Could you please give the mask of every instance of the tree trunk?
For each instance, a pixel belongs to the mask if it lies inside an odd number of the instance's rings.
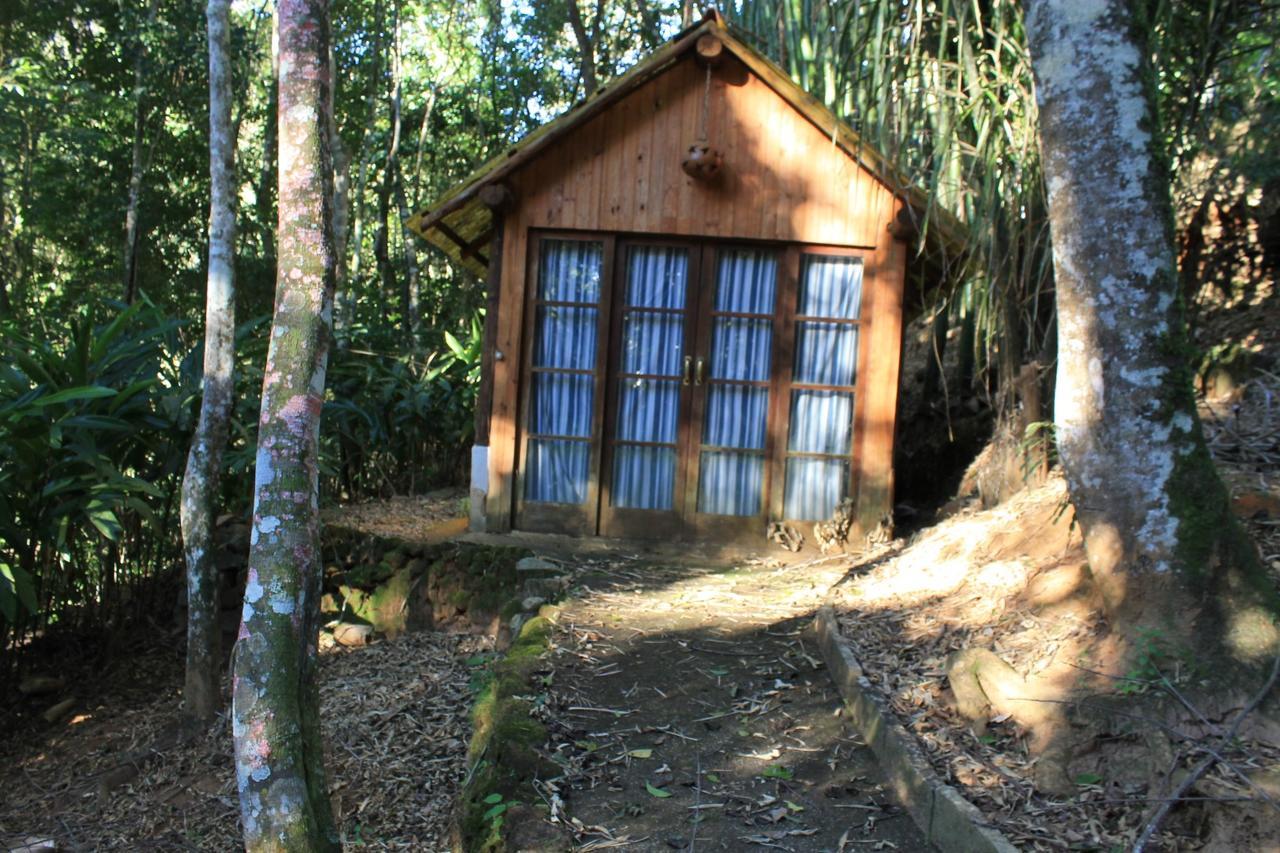
[[[567,0],[567,10],[570,24],[579,48],[579,70],[584,89],[584,97],[590,97],[598,86],[595,63],[595,46],[588,34],[583,22],[577,0]]]
[[[1256,556],[1231,515],[1227,494],[1205,446],[1192,392],[1185,323],[1174,261],[1171,208],[1144,45],[1136,43],[1144,24],[1125,0],[1080,4],[1074,0],[1031,0],[1026,22],[1036,87],[1053,244],[1059,326],[1059,360],[1055,406],[1058,447],[1092,571],[1113,620],[1124,632],[1143,624],[1189,636],[1196,614],[1227,623],[1196,631],[1196,637],[1225,637],[1237,657],[1264,654],[1275,641],[1275,627],[1255,606],[1263,600]],[[1227,603],[1225,576],[1240,571],[1234,604]]]
[[[392,192],[401,223],[401,234],[406,266],[406,271],[402,293],[406,340],[410,351],[416,350],[420,329],[420,310],[419,275],[416,249],[414,244],[415,236],[406,224],[410,213],[405,192],[403,171],[399,159],[399,146],[402,130],[402,83],[403,75],[400,28],[401,22],[399,3],[394,4],[394,38],[392,58],[393,90],[391,109],[392,115],[392,141],[387,163]]]
[[[236,226],[235,140],[231,124],[231,68],[229,30],[230,0],[209,0],[206,10],[209,58],[210,120],[209,136],[211,191],[208,238],[209,242],[204,359],[204,386],[199,419],[188,456],[183,485],[180,517],[187,568],[188,618],[184,713],[191,722],[206,723],[212,720],[218,707],[220,671],[219,572],[213,551],[213,531],[222,457],[227,441],[234,396],[234,345],[235,311],[234,257]]]
[[[132,304],[136,296],[137,286],[137,256],[139,237],[139,219],[142,187],[146,164],[145,142],[146,106],[146,49],[144,40],[140,36],[135,46],[134,65],[134,89],[135,105],[130,177],[125,222],[123,292],[125,304]],[[158,0],[150,0],[147,22],[147,28],[154,27],[158,12]]]
[[[333,191],[327,115],[329,19],[327,0],[279,0],[279,197],[276,307],[262,389],[249,569],[235,664],[232,719],[242,823],[247,850],[334,851],[341,849],[327,791],[320,734],[317,651],[322,570],[319,547],[319,426],[330,342],[335,263],[330,207]]]
[[[262,156],[255,193],[255,203],[258,221],[260,245],[263,261],[275,262],[275,235],[270,225],[275,219],[274,196],[275,172],[277,149],[277,128],[275,118],[278,108],[278,22],[273,16],[270,48],[271,80],[268,90],[268,99],[263,137]]]
[[[332,209],[332,227],[335,250],[335,304],[341,299],[346,287],[347,267],[346,254],[350,215],[350,158],[343,145],[334,113],[334,86],[329,90],[328,117],[328,131],[333,168],[333,181],[334,189]],[[328,60],[331,81],[337,79],[335,53],[330,45]]]
[[[426,148],[429,137],[430,123],[438,94],[437,90],[433,85],[426,93],[423,116],[419,129],[414,167],[412,200],[415,209],[421,207],[422,191],[422,176],[423,154]]]
[[[11,313],[8,285],[11,274],[11,261],[16,250],[16,222],[12,229],[14,233],[10,235],[10,228],[6,205],[5,164],[0,161],[0,239],[5,240],[4,244],[0,244],[0,251],[3,255],[0,259],[0,317],[8,317]]]
[[[354,154],[359,163],[354,198],[354,208],[350,215],[352,223],[349,242],[350,254],[347,278],[352,287],[343,287],[336,300],[335,311],[335,329],[336,345],[340,350],[347,345],[347,330],[355,319],[355,300],[352,295],[353,289],[360,281],[365,217],[365,199],[370,159],[366,151],[366,145],[376,124],[382,42],[383,0],[375,0],[374,6],[372,70],[369,76],[370,83],[366,102],[368,106],[367,118]]]

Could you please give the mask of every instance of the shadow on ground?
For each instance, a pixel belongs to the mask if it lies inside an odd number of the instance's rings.
[[[540,790],[559,820],[554,826],[536,809],[515,809],[508,827],[513,850],[591,850],[617,846],[636,851],[772,849],[798,851],[929,849],[922,835],[885,786],[872,755],[845,721],[842,705],[807,630],[826,592],[843,574],[849,558],[781,567],[762,563],[727,569],[663,566],[615,557],[577,568],[575,594],[558,615],[548,667],[539,674],[539,712],[552,735],[546,751],[564,772]]]

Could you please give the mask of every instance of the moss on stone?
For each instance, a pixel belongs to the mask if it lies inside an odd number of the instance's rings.
[[[475,769],[463,791],[458,830],[463,850],[496,853],[507,850],[500,822],[484,817],[492,806],[484,800],[494,794],[500,794],[505,803],[535,801],[537,795],[530,784],[535,777],[553,774],[556,769],[536,751],[547,739],[546,727],[530,716],[531,703],[519,697],[529,693],[530,682],[548,646],[550,623],[537,616],[525,625],[505,657],[493,664],[491,677],[480,692],[472,709],[473,734],[469,747],[469,758]]]

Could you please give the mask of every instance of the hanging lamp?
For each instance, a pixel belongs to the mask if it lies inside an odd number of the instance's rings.
[[[695,180],[706,183],[714,182],[720,175],[723,167],[723,153],[709,143],[708,134],[712,69],[720,63],[724,52],[723,43],[713,35],[707,34],[700,37],[695,48],[698,61],[705,67],[705,76],[699,136],[687,149],[681,165],[684,172]]]

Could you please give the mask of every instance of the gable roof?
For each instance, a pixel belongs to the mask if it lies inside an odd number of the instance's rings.
[[[787,73],[758,51],[733,36],[718,13],[709,9],[702,21],[687,28],[611,83],[600,86],[592,96],[576,104],[562,115],[536,129],[488,161],[438,199],[435,204],[410,217],[405,225],[469,270],[483,277],[488,266],[488,243],[493,234],[494,214],[480,198],[484,187],[496,184],[556,144],[559,140],[665,71],[693,50],[699,38],[710,33],[721,41],[725,49],[834,142],[842,151],[904,201],[916,226],[927,218],[928,255],[959,256],[965,243],[964,226],[946,211],[931,204],[927,193],[904,176],[891,162],[835,116],[822,102],[798,86]]]

